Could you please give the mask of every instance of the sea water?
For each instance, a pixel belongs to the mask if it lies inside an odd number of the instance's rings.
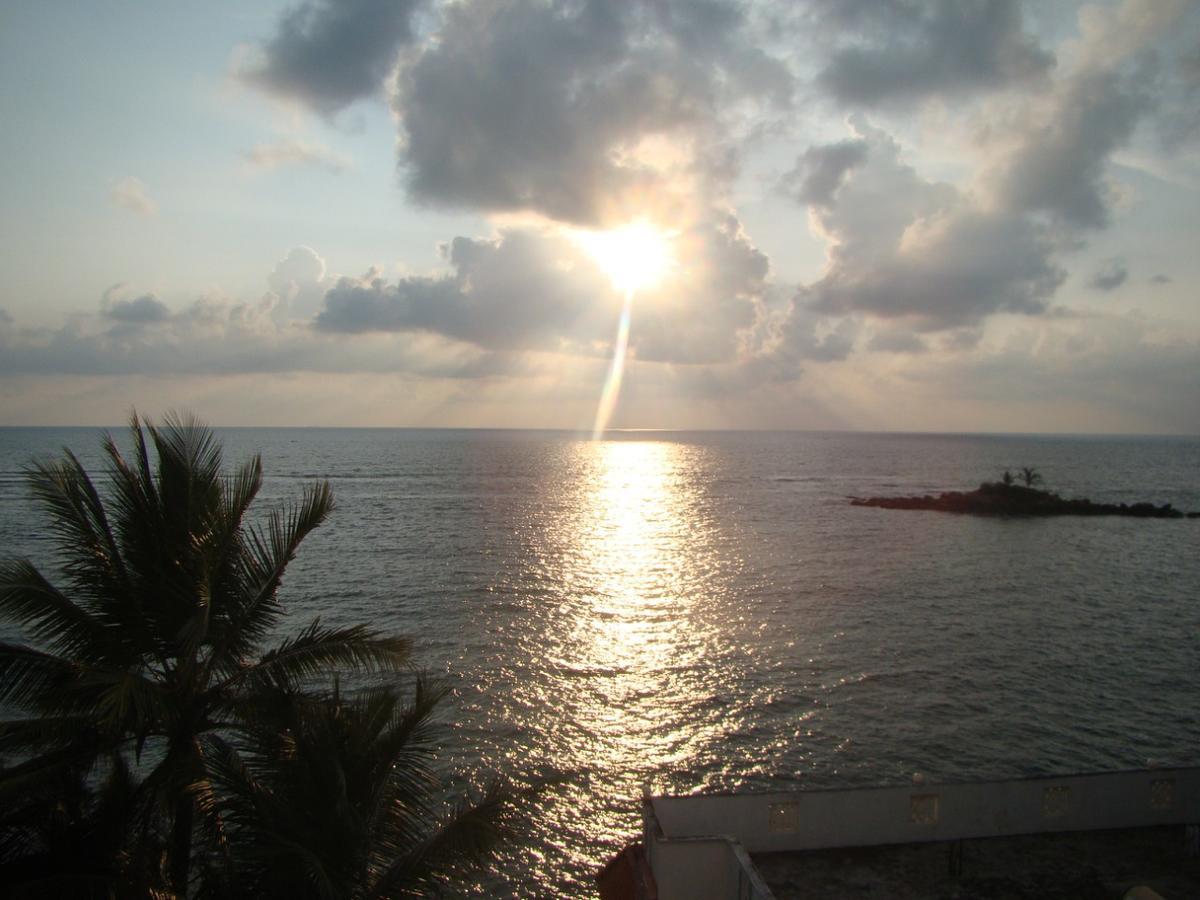
[[[980,518],[849,506],[848,496],[919,494],[972,487],[1030,465],[1061,495],[1110,502],[1147,501],[1200,511],[1200,439],[808,433],[617,433],[602,441],[560,432],[295,429],[219,429],[230,463],[261,452],[266,473],[264,505],[295,499],[313,480],[330,479],[338,506],[328,523],[306,541],[281,590],[289,631],[318,615],[329,624],[359,623],[413,636],[417,664],[446,678],[453,689],[440,714],[440,760],[459,785],[497,772],[521,779],[565,771],[566,783],[525,803],[526,832],[468,892],[486,896],[595,896],[591,878],[605,859],[639,834],[641,793],[895,784],[920,771],[931,780],[959,780],[1200,763],[1200,520]],[[68,445],[100,472],[99,432],[91,429],[0,429],[0,553],[51,564],[49,530],[27,495],[21,468]]]

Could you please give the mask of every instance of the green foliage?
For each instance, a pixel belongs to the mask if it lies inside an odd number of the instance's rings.
[[[0,880],[15,897],[171,897],[165,865],[166,836],[148,793],[137,783],[121,755],[112,755],[89,780],[82,766],[42,766],[24,770],[10,781],[13,771],[0,771],[9,787],[18,782],[21,789],[6,791],[0,819]]]
[[[60,896],[186,895],[203,888],[196,877],[197,839],[227,860],[223,868],[204,858],[203,873],[228,878],[232,866],[250,866],[264,894],[289,895],[269,878],[294,874],[299,857],[282,867],[262,868],[259,850],[300,822],[309,822],[313,847],[321,852],[357,808],[363,822],[344,833],[343,860],[329,866],[330,878],[383,884],[383,862],[346,867],[354,852],[395,864],[436,833],[415,825],[431,812],[428,803],[395,808],[400,788],[434,790],[424,768],[406,770],[403,763],[420,758],[399,736],[419,732],[438,696],[419,683],[413,705],[400,708],[395,693],[379,692],[348,700],[312,692],[337,672],[397,672],[408,665],[409,641],[362,626],[333,628],[315,621],[272,648],[263,647],[283,616],[276,596],[286,568],[303,541],[334,509],[328,483],[310,485],[297,504],[272,510],[252,523],[248,515],[263,483],[259,457],[224,475],[221,448],[211,431],[192,418],[169,416],[161,427],[145,426],[134,416],[130,458],[106,435],[107,496],[103,497],[75,455],[31,467],[28,482],[49,520],[62,568],[56,584],[25,559],[0,563],[0,617],[20,627],[31,645],[0,641],[0,703],[22,717],[0,725],[0,756],[22,761],[0,772],[0,868],[30,886],[54,874],[68,834],[112,837],[90,843],[102,860],[87,860],[88,881],[63,887]],[[277,807],[247,805],[249,785],[261,783],[275,792]],[[343,775],[364,778],[356,793],[336,797],[336,759]],[[266,747],[280,748],[294,746],[295,755],[268,765]],[[316,828],[314,816],[340,815],[338,828]],[[238,781],[238,771],[254,773],[254,781]]]
[[[431,767],[435,755],[428,720],[443,693],[417,677],[408,704],[393,687],[374,688],[348,698],[337,692],[315,698],[282,691],[265,701],[240,748],[225,743],[214,757],[213,771],[218,787],[218,810],[228,830],[223,880],[217,871],[211,880],[221,896],[360,897],[425,896],[487,852],[512,814],[515,794],[498,782],[487,789],[477,802],[444,810],[441,785]]]

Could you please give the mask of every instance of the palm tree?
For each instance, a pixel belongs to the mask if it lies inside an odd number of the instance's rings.
[[[209,762],[222,734],[236,733],[264,691],[297,690],[338,669],[397,670],[407,661],[409,643],[362,626],[326,627],[317,620],[265,653],[261,647],[282,616],[276,594],[286,567],[305,538],[324,521],[334,505],[328,483],[310,485],[297,505],[273,510],[254,525],[246,519],[262,484],[261,460],[256,456],[231,475],[223,475],[221,450],[211,431],[191,417],[168,416],[161,428],[142,426],[135,414],[130,425],[134,455],[127,461],[110,435],[104,438],[110,487],[106,499],[69,449],[61,460],[34,465],[28,477],[35,496],[49,516],[62,567],[60,587],[50,582],[29,560],[0,564],[0,618],[18,624],[33,645],[0,641],[0,702],[25,714],[23,719],[0,724],[0,752],[30,758],[0,776],[0,805],[34,769],[90,767],[97,759],[131,750],[138,761],[149,746],[148,769],[142,789],[159,803],[167,824],[169,885],[180,896],[187,895],[197,811],[217,830]]]
[[[1030,467],[1022,467],[1020,471],[1022,479],[1026,487],[1032,488],[1036,484],[1042,483],[1043,479],[1040,473],[1037,472],[1036,468]]]
[[[312,698],[282,691],[262,705],[256,726],[239,747],[224,743],[213,763],[221,816],[228,829],[223,870],[207,880],[210,890],[221,897],[374,898],[429,896],[482,857],[511,822],[515,794],[497,781],[475,802],[449,806],[442,800],[445,793],[431,766],[435,755],[429,725],[435,706],[444,693],[417,677],[409,704],[393,687],[376,687],[347,698],[335,686],[333,694]]]
[[[83,767],[43,767],[20,775],[21,791],[9,794],[0,817],[0,880],[11,897],[169,897],[164,863],[166,842],[158,820],[148,814],[147,798],[134,779],[124,758],[117,754],[106,760],[103,778],[90,777]]]

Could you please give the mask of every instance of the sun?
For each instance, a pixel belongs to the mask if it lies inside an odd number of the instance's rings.
[[[671,243],[671,235],[643,219],[607,231],[582,231],[574,233],[574,239],[610,279],[619,291],[628,294],[654,286],[662,280],[675,264]]]

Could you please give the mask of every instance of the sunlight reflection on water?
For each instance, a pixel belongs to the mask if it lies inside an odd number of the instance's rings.
[[[552,830],[562,829],[565,848],[578,855],[579,842],[593,847],[628,829],[629,800],[637,800],[643,780],[694,755],[695,748],[713,736],[715,710],[701,711],[713,688],[705,660],[719,658],[721,635],[708,618],[693,613],[714,586],[702,587],[715,566],[714,537],[702,511],[702,496],[697,487],[696,448],[662,442],[606,441],[572,445],[574,480],[546,486],[553,514],[537,526],[530,561],[546,579],[566,587],[545,627],[528,631],[519,657],[543,661],[542,673],[513,683],[512,711],[518,715],[546,716],[555,723],[528,723],[554,735],[556,766],[605,779],[602,792],[586,791],[582,782],[569,792],[574,803],[556,805]],[[539,616],[545,601],[534,591],[519,600],[531,616]],[[580,866],[595,864],[579,857]]]
[[[364,623],[414,636],[416,663],[447,677],[455,692],[441,708],[439,763],[465,777],[575,771],[572,783],[531,803],[532,834],[512,845],[473,893],[479,897],[595,896],[593,876],[605,859],[638,834],[641,784],[672,792],[904,784],[917,769],[936,781],[1134,768],[1152,756],[1165,764],[1196,765],[1200,734],[1194,700],[1200,684],[1199,556],[1194,552],[1200,522],[1115,519],[1004,521],[850,507],[849,494],[918,493],[962,487],[1021,463],[1037,464],[1064,495],[1116,501],[1148,499],[1200,510],[1200,440],[817,434],[613,434],[603,443],[564,433],[247,429],[222,432],[231,462],[261,449],[268,474],[263,504],[295,498],[308,480],[332,478],[339,506],[330,523],[307,540],[283,584],[288,633],[317,614],[330,624]],[[0,552],[44,559],[51,537],[32,510],[19,473],[29,459],[69,444],[94,468],[100,447],[93,430],[0,429]]]

